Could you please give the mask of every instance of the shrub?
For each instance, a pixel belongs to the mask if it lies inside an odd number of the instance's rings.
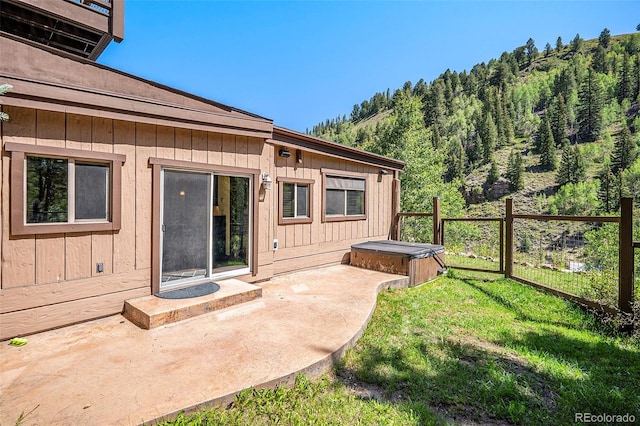
[[[549,197],[549,210],[551,214],[578,215],[589,215],[593,214],[598,210],[599,206],[598,194],[599,184],[598,180],[585,181],[587,182],[569,183],[562,186],[556,195]]]

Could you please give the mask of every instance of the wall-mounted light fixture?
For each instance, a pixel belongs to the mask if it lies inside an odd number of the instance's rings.
[[[296,150],[296,161],[297,163],[301,163],[303,162],[302,151],[300,150]]]
[[[273,181],[269,174],[267,172],[263,172],[262,175],[263,185],[265,190],[271,190]]]
[[[388,171],[384,169],[381,169],[379,172],[380,175],[388,175]]]
[[[282,149],[279,150],[278,155],[281,157],[287,158],[291,156],[291,152],[287,149],[282,148]]]

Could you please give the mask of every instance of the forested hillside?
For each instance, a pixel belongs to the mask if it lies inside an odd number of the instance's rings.
[[[314,126],[310,133],[316,136],[406,161],[407,165],[402,175],[402,211],[430,211],[432,196],[442,196],[443,214],[450,216],[461,215],[466,208],[493,214],[499,207],[489,202],[511,195],[521,208],[539,212],[569,214],[609,213],[617,211],[619,196],[632,196],[640,205],[640,118],[639,113],[640,73],[640,33],[612,37],[606,28],[596,40],[583,40],[578,34],[567,45],[559,36],[554,46],[548,44],[539,50],[533,38],[512,51],[461,72],[447,70],[430,83],[421,80],[414,84],[408,82],[398,90],[381,92],[353,107],[352,112]]]

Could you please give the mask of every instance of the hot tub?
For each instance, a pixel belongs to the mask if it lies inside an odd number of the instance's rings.
[[[444,247],[440,245],[426,244],[387,240],[371,241],[351,245],[350,263],[354,266],[379,271],[409,276],[409,285],[414,286],[433,279],[446,268],[444,261]]]

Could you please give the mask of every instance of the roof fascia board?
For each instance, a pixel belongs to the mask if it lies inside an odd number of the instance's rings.
[[[91,107],[68,104],[47,102],[45,99],[30,99],[15,97],[9,97],[6,95],[0,99],[0,105],[4,105],[45,110],[66,113],[91,116],[95,117],[157,125],[221,133],[269,139],[272,134],[270,130],[251,130],[229,126],[218,125],[214,123],[207,123],[185,120],[181,120],[170,117],[161,117],[145,114],[136,114],[129,111],[124,112],[111,110],[100,109],[96,106]]]
[[[277,126],[274,126],[272,143],[294,148],[302,148],[316,153],[359,162],[364,164],[373,165],[400,171],[405,167],[406,163],[398,160],[365,151],[307,135]]]
[[[8,93],[0,99],[0,104],[19,106],[25,106],[28,102],[30,107],[68,111],[72,108],[79,113],[86,115],[103,115],[109,112],[119,114],[120,119],[131,121],[140,121],[140,117],[154,118],[154,122],[163,121],[175,123],[183,122],[180,127],[185,127],[185,123],[195,123],[205,126],[214,126],[219,128],[242,129],[259,134],[263,137],[270,137],[272,130],[272,122],[236,115],[230,115],[198,110],[183,106],[157,102],[153,100],[61,86],[40,82],[30,81],[0,74],[0,78],[14,86],[14,90]]]

